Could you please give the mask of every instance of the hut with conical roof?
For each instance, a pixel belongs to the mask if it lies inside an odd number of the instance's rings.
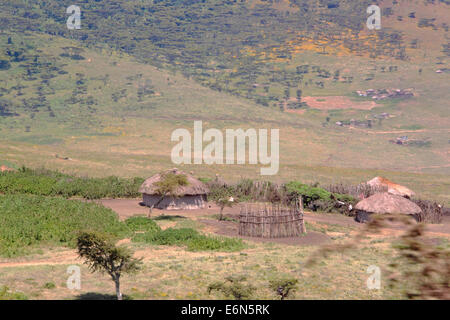
[[[12,172],[15,170],[13,169],[8,167],[4,165],[3,164],[0,168],[0,172]]]
[[[361,201],[355,206],[356,214],[355,220],[359,222],[365,222],[369,221],[372,214],[401,214],[410,215],[417,220],[417,215],[421,212],[421,208],[413,202],[399,195],[396,195],[385,192],[386,193],[377,193]]]
[[[383,177],[378,176],[367,182],[367,184],[371,186],[372,187],[383,187],[387,188],[387,192],[391,194],[398,195],[403,197],[410,198],[416,194],[413,191],[406,187],[393,182]]]
[[[175,168],[153,176],[144,181],[139,190],[139,192],[143,194],[143,202],[147,207],[169,210],[198,209],[206,207],[208,188],[206,185],[191,175]],[[178,186],[169,194],[165,195],[161,195],[158,184],[169,172],[176,175],[184,175],[186,178],[187,184]]]

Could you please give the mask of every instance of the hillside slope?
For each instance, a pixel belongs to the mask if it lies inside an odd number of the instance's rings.
[[[192,130],[194,120],[203,120],[205,128],[281,128],[280,171],[274,180],[299,178],[307,182],[359,182],[377,175],[384,175],[397,182],[406,184],[428,196],[447,200],[450,183],[449,105],[448,32],[445,18],[450,6],[444,1],[384,1],[379,4],[383,10],[383,30],[370,32],[365,29],[367,1],[246,1],[83,1],[82,30],[67,30],[65,9],[69,3],[65,1],[34,2],[20,1],[4,1],[0,24],[4,27],[0,39],[0,162],[62,169],[74,173],[97,175],[147,175],[170,166],[171,132],[180,127]],[[184,169],[212,176],[217,172],[228,178],[259,177],[259,166],[188,166]],[[357,89],[412,89],[414,97],[379,100],[357,96]],[[396,139],[406,137],[408,144],[398,144]]]

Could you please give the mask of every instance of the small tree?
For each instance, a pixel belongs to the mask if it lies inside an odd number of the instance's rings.
[[[118,300],[122,300],[122,294],[120,290],[120,278],[123,273],[131,273],[140,270],[140,265],[142,264],[142,260],[133,258],[131,252],[127,249],[123,247],[116,247],[112,241],[105,236],[97,233],[84,232],[78,237],[77,242],[78,253],[80,257],[86,259],[85,263],[91,272],[100,272],[109,274],[115,283],[116,292]]]
[[[283,300],[289,296],[290,294],[295,292],[297,288],[298,280],[293,278],[283,278],[281,279],[274,279],[269,281],[269,287],[276,292],[276,294],[280,296],[281,300]]]
[[[224,188],[223,188],[215,194],[216,198],[214,201],[220,208],[219,219],[220,222],[224,219],[223,214],[224,208],[227,207],[232,207],[236,202],[231,193],[228,189]]]
[[[157,189],[155,191],[156,194],[160,196],[159,200],[152,205],[149,210],[149,216],[150,216],[154,207],[160,204],[163,199],[167,196],[176,197],[176,191],[178,187],[188,185],[187,175],[181,174],[177,174],[173,172],[168,172],[161,175],[160,181],[156,182]]]

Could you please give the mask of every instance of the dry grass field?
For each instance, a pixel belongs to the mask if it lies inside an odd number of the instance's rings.
[[[150,245],[132,242],[128,239],[121,240],[118,244],[131,248],[137,257],[143,258],[144,265],[141,272],[123,277],[122,286],[126,299],[220,299],[225,298],[217,293],[207,294],[208,285],[229,275],[246,275],[256,289],[253,299],[277,299],[268,286],[268,281],[281,275],[299,279],[299,287],[292,299],[404,299],[402,286],[394,289],[388,287],[389,265],[397,254],[392,245],[405,230],[401,229],[386,229],[382,234],[367,236],[360,248],[344,252],[336,252],[312,267],[306,267],[306,261],[323,245],[349,242],[362,226],[350,218],[334,214],[316,214],[306,212],[307,235],[295,240],[277,240],[245,239],[246,248],[238,252],[191,252],[182,247]],[[73,249],[42,247],[38,253],[18,258],[0,258],[0,283],[26,295],[30,299],[115,299],[113,283],[107,275],[91,274]],[[163,228],[194,228],[206,234],[220,234],[236,228],[236,222],[228,221],[218,222],[215,217],[219,209],[212,204],[209,209],[182,211],[154,211],[154,219]],[[122,219],[130,217],[131,213],[143,215],[147,210],[139,206],[137,200],[101,200],[103,204],[116,210]],[[443,225],[431,225],[427,237],[442,246],[448,247],[450,239],[449,223],[448,218]],[[379,266],[382,271],[382,286],[380,290],[368,290],[366,283],[369,276],[366,269],[371,265]],[[68,290],[66,283],[68,278],[67,269],[71,265],[81,266],[81,290]],[[236,207],[225,209],[226,215],[231,217],[240,210]]]

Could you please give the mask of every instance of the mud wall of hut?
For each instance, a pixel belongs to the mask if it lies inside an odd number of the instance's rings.
[[[193,209],[205,208],[207,199],[206,200],[206,195],[188,195],[180,197],[165,197],[155,208],[168,210],[172,210]],[[153,195],[143,194],[143,202],[146,206],[151,207],[160,200],[160,196]]]

